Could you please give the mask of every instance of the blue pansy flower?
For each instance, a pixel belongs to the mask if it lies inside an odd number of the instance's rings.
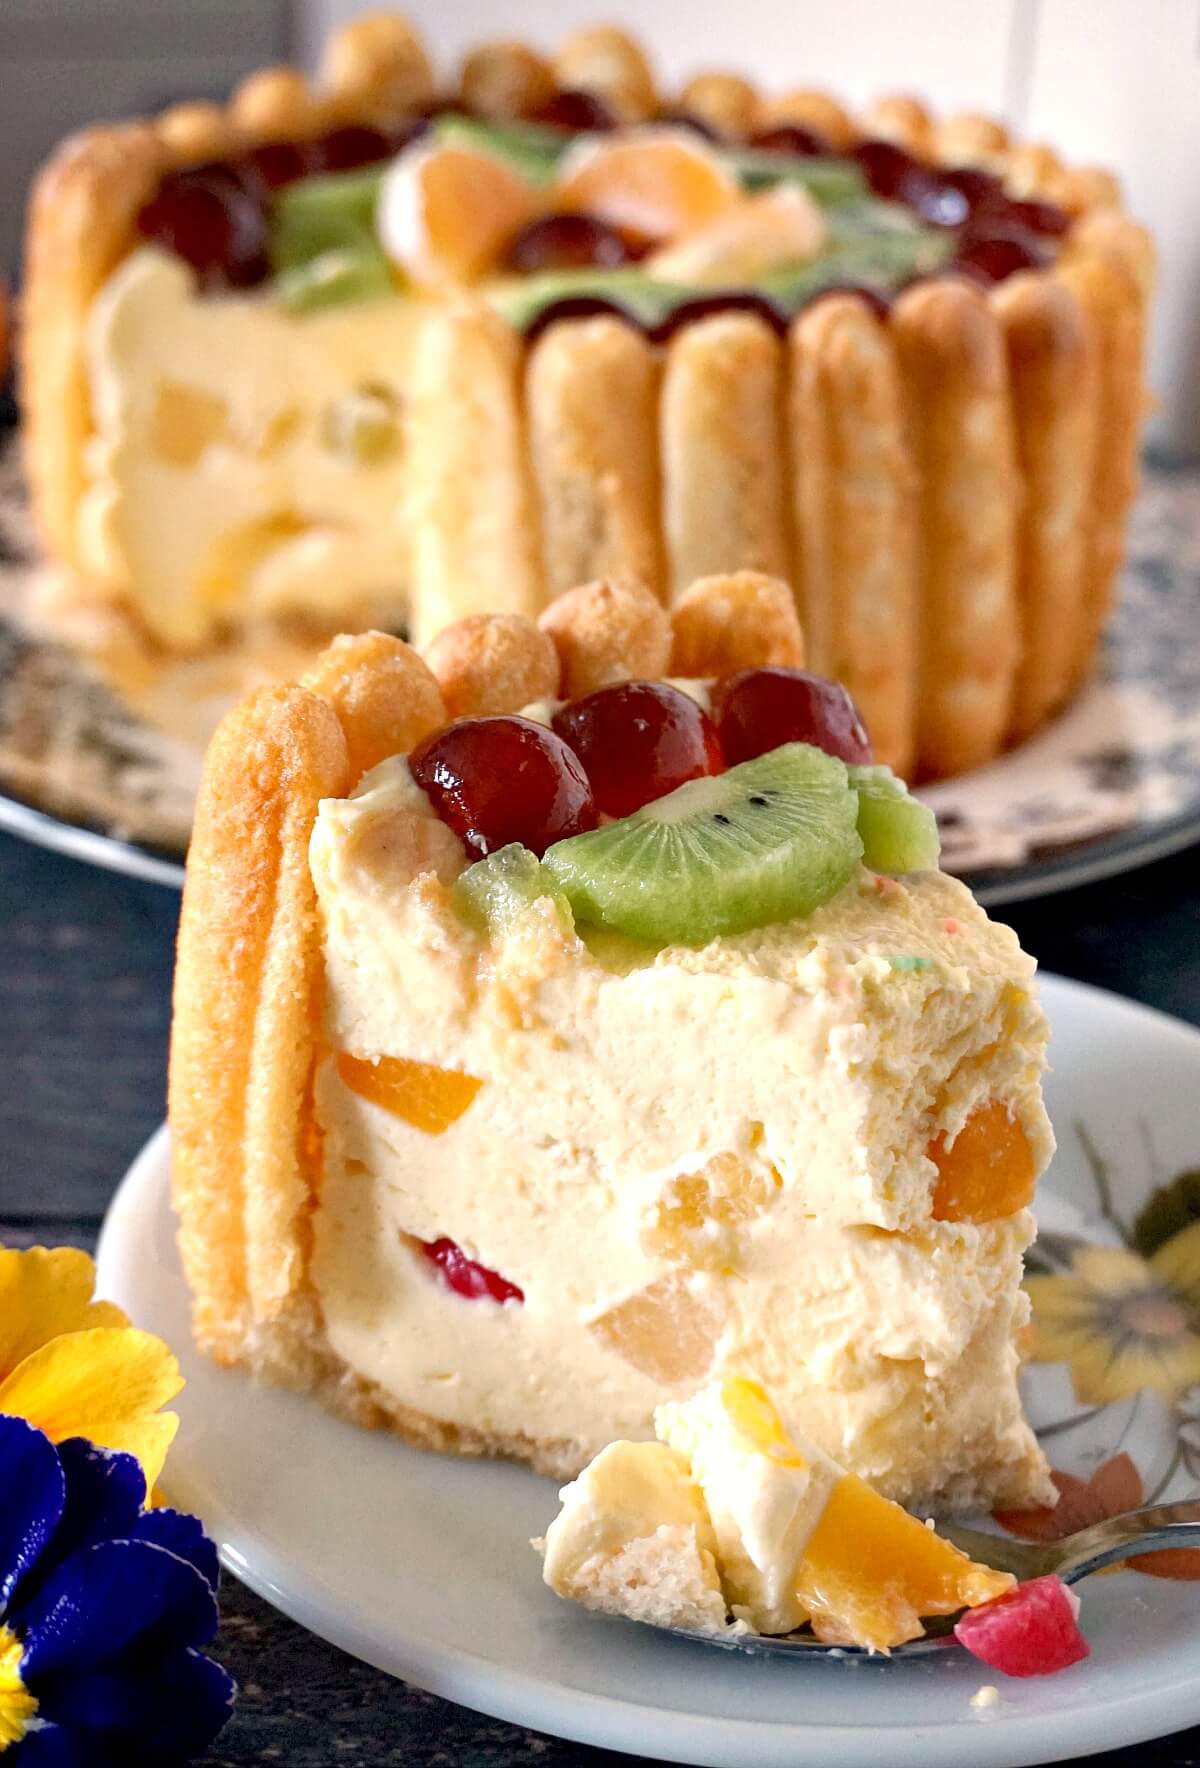
[[[168,1509],[144,1510],[147,1485],[137,1458],[74,1438],[58,1445],[24,1419],[0,1414],[0,1755],[4,1768],[164,1768],[204,1751],[230,1716],[236,1687],[225,1670],[199,1650],[217,1631],[218,1556],[197,1518]]]

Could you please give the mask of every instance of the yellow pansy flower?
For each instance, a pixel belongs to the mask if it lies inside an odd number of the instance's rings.
[[[23,1416],[57,1443],[81,1435],[97,1445],[134,1454],[142,1464],[149,1487],[157,1480],[178,1426],[177,1415],[160,1411],[185,1385],[177,1361],[164,1341],[134,1327],[116,1304],[94,1300],[95,1266],[86,1253],[71,1248],[23,1250],[0,1249],[0,1412]]]
[[[1074,1252],[1069,1273],[1029,1276],[1025,1283],[1033,1305],[1033,1360],[1068,1363],[1076,1397],[1085,1404],[1105,1404],[1126,1399],[1147,1388],[1172,1401],[1200,1380],[1200,1221],[1175,1234],[1146,1259],[1127,1249],[1087,1246]]]

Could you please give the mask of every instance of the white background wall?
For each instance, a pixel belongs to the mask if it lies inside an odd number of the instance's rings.
[[[485,36],[522,35],[549,47],[574,26],[612,17],[632,26],[651,45],[664,76],[674,81],[703,66],[739,67],[769,87],[821,82],[857,102],[881,91],[916,90],[937,108],[980,108],[1002,114],[1020,133],[1051,141],[1068,157],[1115,166],[1124,180],[1131,209],[1153,229],[1162,252],[1163,282],[1155,316],[1151,376],[1159,407],[1150,429],[1152,441],[1200,454],[1200,0],[686,0],[408,0],[407,9],[420,24],[443,66],[452,64],[466,45]],[[305,0],[297,12],[302,51],[311,59],[330,24],[378,6],[382,0]]]

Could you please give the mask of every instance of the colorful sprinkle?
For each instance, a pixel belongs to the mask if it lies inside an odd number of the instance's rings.
[[[890,957],[889,962],[894,970],[905,972],[917,972],[932,969],[932,963],[929,958],[916,955],[903,954]]]
[[[963,931],[961,923],[955,917],[947,917],[941,920],[940,925],[943,931],[949,935],[954,936],[959,935]]]

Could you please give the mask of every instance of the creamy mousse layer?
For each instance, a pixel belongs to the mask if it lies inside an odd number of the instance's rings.
[[[450,889],[461,863],[400,760],[377,768],[352,798],[324,804],[312,841],[312,869],[324,918],[327,1047],[315,1084],[325,1155],[312,1270],[332,1350],[394,1404],[488,1439],[533,1438],[543,1466],[572,1473],[612,1438],[649,1436],[654,1408],[728,1372],[758,1375],[806,1436],[888,1494],[914,1504],[1030,1501],[1046,1494],[1045,1469],[1017,1402],[1015,1333],[1026,1317],[1019,1276],[1033,1222],[1025,1209],[985,1222],[933,1220],[931,1141],[954,1137],[978,1107],[999,1100],[1023,1131],[1038,1170],[1053,1147],[1038,1088],[1047,1033],[1032,991],[1033,964],[954,880],[928,873],[897,883],[864,872],[812,917],[692,948],[650,949],[616,937],[581,939],[546,897],[491,936],[460,919]],[[395,1060],[472,1078],[464,1109],[436,1134],[364,1094]],[[522,1297],[456,1294],[424,1248],[449,1239]]]

